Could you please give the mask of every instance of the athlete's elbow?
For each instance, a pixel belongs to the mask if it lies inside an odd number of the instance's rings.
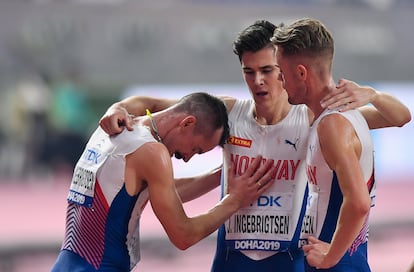
[[[191,247],[191,246],[195,244],[195,242],[190,240],[189,238],[184,236],[185,237],[177,238],[173,238],[175,239],[170,238],[170,240],[174,245],[176,247],[181,250],[186,250]]]
[[[360,207],[360,211],[359,211],[361,215],[365,216],[364,217],[368,215],[370,211],[371,205],[369,202],[368,205],[363,205],[365,206]]]
[[[410,110],[407,108],[405,111],[399,114],[398,119],[395,120],[394,125],[396,127],[402,127],[406,124],[410,122],[412,117],[411,116]]]
[[[403,119],[402,119],[400,124],[397,126],[402,127],[406,124],[410,122],[412,117],[411,118],[411,114],[408,110],[407,114],[405,114]]]
[[[370,198],[366,199],[364,199],[360,201],[355,203],[354,210],[356,216],[366,217],[369,213],[370,212],[371,204]]]

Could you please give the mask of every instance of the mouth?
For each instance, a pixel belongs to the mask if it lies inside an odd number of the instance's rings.
[[[258,96],[262,97],[267,95],[269,93],[266,91],[259,91],[254,94],[257,96]]]

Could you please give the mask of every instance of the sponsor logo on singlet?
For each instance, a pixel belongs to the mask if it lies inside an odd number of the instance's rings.
[[[296,152],[297,150],[297,145],[299,141],[299,138],[296,138],[295,141],[292,141],[288,139],[285,139],[285,144],[287,144],[293,147]]]
[[[252,144],[252,140],[249,139],[245,139],[233,136],[229,136],[228,141],[227,139],[227,144],[235,145],[245,147],[250,148]]]

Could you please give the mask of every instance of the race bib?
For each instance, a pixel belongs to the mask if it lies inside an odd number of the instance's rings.
[[[96,174],[99,168],[105,161],[113,146],[110,141],[109,138],[102,130],[98,129],[93,135],[87,145],[83,153],[75,167],[67,199],[69,202],[84,206],[89,208],[92,207],[96,178]]]
[[[318,192],[309,192],[307,200],[306,208],[306,212],[304,216],[301,231],[301,238],[306,239],[310,236],[315,236],[317,231],[317,220],[318,200],[318,196],[319,196]]]
[[[254,250],[277,251],[284,247],[288,246],[295,230],[296,226],[292,220],[293,193],[274,193],[266,194],[259,197],[256,203],[253,203],[251,207],[240,210],[232,216],[225,222],[226,232],[226,242],[228,246],[236,250]]]

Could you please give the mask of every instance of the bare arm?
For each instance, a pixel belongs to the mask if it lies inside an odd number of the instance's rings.
[[[131,96],[113,104],[108,109],[104,115],[100,120],[99,123],[103,130],[110,135],[114,135],[122,132],[125,127],[129,130],[132,130],[132,126],[133,122],[132,120],[134,116],[145,115],[145,110],[148,109],[152,112],[155,112],[163,110],[176,103],[179,100],[173,99],[157,98],[145,96]]]
[[[335,232],[330,244],[321,241],[315,238],[309,238],[310,244],[303,247],[307,255],[307,259],[310,265],[320,268],[328,268],[334,266],[342,257],[360,232],[365,221],[370,208],[370,196],[359,164],[359,160],[361,151],[361,144],[351,124],[343,117],[337,114],[326,116],[318,126],[318,133],[324,157],[331,169],[336,172],[343,199]]]
[[[114,135],[122,132],[124,128],[132,131],[133,117],[136,116],[145,115],[145,110],[148,109],[152,112],[157,112],[165,109],[177,103],[178,99],[172,99],[158,98],[146,96],[131,96],[111,105],[106,112],[100,119],[99,123],[103,130],[110,135]],[[226,96],[218,96],[225,102],[228,112],[230,112],[236,100],[234,98]]]
[[[371,130],[372,129],[390,127],[401,127],[411,120],[411,115],[409,109],[396,98],[390,94],[378,91],[371,87],[367,86],[361,86],[354,82],[345,79],[341,79],[338,84],[336,89],[322,100],[321,103],[323,107],[332,108],[341,107],[341,111],[358,108],[364,116]],[[369,103],[373,106],[364,106]]]
[[[220,185],[221,173],[222,166],[221,165],[208,172],[194,177],[188,177],[176,179],[176,187],[181,198],[182,202],[187,202],[195,199],[209,192],[215,188]]]
[[[378,92],[372,89],[375,94],[372,99],[371,104],[375,107],[370,107],[366,106],[360,108],[361,113],[363,114],[371,130],[372,129],[390,127],[402,127],[411,120],[411,115],[409,109],[398,100],[390,94]]]
[[[243,177],[234,178],[234,174],[230,177],[231,183],[230,191],[223,199],[207,212],[194,217],[187,217],[176,189],[173,178],[172,163],[168,152],[163,144],[157,143],[147,143],[140,148],[127,158],[129,165],[139,165],[135,170],[135,176],[137,180],[144,180],[148,183],[149,196],[152,207],[157,217],[163,226],[168,236],[175,246],[181,249],[186,249],[210,234],[218,228],[232,214],[240,208],[246,206],[256,199],[270,186],[272,182],[268,182],[271,176],[271,169],[267,164],[256,163],[256,168],[261,165],[255,173],[253,168],[248,170],[249,173]],[[257,180],[266,185],[262,187],[257,185]]]

